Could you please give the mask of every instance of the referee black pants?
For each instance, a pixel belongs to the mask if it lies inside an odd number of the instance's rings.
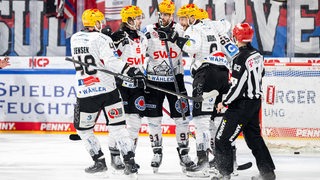
[[[268,149],[261,135],[261,131],[259,123],[259,112],[261,105],[261,100],[239,100],[229,105],[229,106],[218,129],[215,139],[215,145],[216,149],[215,156],[219,172],[223,175],[230,175],[233,171],[233,158],[231,144],[238,136],[242,131],[246,142],[248,146],[251,150],[256,160],[257,166],[261,174],[264,174],[273,171],[275,168],[272,158]]]

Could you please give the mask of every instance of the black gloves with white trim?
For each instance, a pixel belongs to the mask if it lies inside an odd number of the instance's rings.
[[[182,50],[183,45],[189,40],[187,38],[179,37],[179,35],[177,31],[175,31],[173,27],[169,27],[161,28],[161,27],[156,30],[158,32],[159,38],[160,40],[169,41],[173,43],[176,43]]]
[[[123,71],[123,74],[127,74],[128,76],[133,78],[134,81],[133,82],[136,87],[146,89],[146,78],[142,71],[138,68],[134,67],[129,67],[129,65],[126,65],[126,66]]]

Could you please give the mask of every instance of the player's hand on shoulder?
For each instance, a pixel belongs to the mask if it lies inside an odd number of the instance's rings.
[[[118,42],[116,41],[121,41],[126,37],[125,32],[126,31],[120,30],[117,31],[113,33],[112,33],[111,37],[113,41]]]
[[[101,32],[102,33],[108,36],[111,36],[112,32],[112,30],[110,26],[108,25],[102,29]]]
[[[127,37],[126,38],[126,34],[125,31],[124,31],[120,29],[121,30],[115,31],[117,32],[112,33],[111,37],[115,45],[118,47],[121,42],[124,47],[125,44],[129,44],[129,41]]]

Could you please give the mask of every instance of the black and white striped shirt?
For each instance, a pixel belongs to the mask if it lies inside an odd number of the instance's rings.
[[[239,48],[240,52],[233,62],[232,69],[232,75],[231,79],[232,85],[223,101],[223,105],[226,106],[235,101],[241,99],[260,99],[262,95],[262,78],[264,74],[263,57],[260,53],[249,44]]]

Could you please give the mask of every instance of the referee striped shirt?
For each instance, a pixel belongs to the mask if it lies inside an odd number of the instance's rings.
[[[260,99],[262,95],[262,78],[264,74],[263,57],[260,53],[249,44],[246,46],[240,47],[239,50],[240,52],[233,62],[232,69],[232,75],[231,79],[232,85],[222,102],[225,107],[234,101],[242,99]]]

